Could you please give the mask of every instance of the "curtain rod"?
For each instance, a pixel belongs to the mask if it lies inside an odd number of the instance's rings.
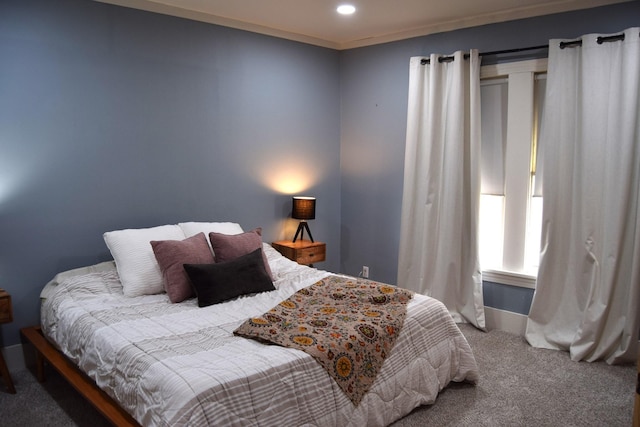
[[[541,46],[536,46],[512,49],[502,50],[487,52],[480,52],[478,56],[486,56],[520,52],[534,50],[548,49],[548,45],[539,45]],[[624,33],[611,36],[601,36],[597,37],[596,42],[600,44],[607,42],[624,41],[625,37]],[[559,46],[562,50],[567,47],[577,47],[582,46],[582,39],[577,39],[577,40],[565,42],[560,42]],[[443,56],[438,58],[438,62],[449,62],[454,60],[454,56]],[[426,58],[421,60],[421,65],[429,64],[431,60]],[[464,54],[465,59],[469,59],[469,54]]]
[[[624,41],[625,39],[625,33],[611,36],[599,36],[596,40],[597,44],[601,44],[605,42]],[[577,47],[582,46],[582,39],[577,39],[577,40],[565,42],[560,42],[559,48],[562,49],[569,47]]]
[[[514,53],[527,51],[534,50],[548,49],[548,45],[538,45],[540,46],[535,46],[519,48],[502,50],[486,52],[481,52],[477,55],[482,56],[487,56],[505,54],[510,53]],[[438,62],[449,62],[454,60],[454,56],[443,56],[438,58]],[[421,64],[424,65],[430,63],[430,59],[422,59]],[[464,54],[464,58],[467,59],[469,58],[469,54]]]

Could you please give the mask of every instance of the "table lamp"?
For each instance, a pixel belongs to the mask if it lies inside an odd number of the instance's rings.
[[[298,226],[293,242],[295,243],[300,233],[300,239],[303,240],[304,233],[304,229],[306,229],[311,242],[315,242],[313,238],[307,223],[307,220],[311,220],[315,219],[315,213],[316,201],[315,197],[295,196],[297,197],[293,197],[293,201],[292,218],[301,220]]]

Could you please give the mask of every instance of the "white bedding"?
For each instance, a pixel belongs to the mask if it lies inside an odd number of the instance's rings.
[[[43,291],[42,324],[43,333],[142,425],[175,426],[185,425],[274,426],[384,426],[400,418],[419,405],[433,403],[439,391],[451,381],[477,381],[478,375],[476,363],[469,346],[443,305],[434,299],[417,294],[409,304],[404,327],[389,358],[385,362],[373,386],[356,408],[338,386],[312,357],[301,351],[261,343],[232,335],[233,331],[247,318],[260,315],[301,288],[312,284],[330,273],[302,266],[286,259],[268,245],[263,246],[274,276],[276,290],[199,309],[195,298],[173,305],[165,294],[129,298],[124,296],[114,263],[107,263],[58,275]]]

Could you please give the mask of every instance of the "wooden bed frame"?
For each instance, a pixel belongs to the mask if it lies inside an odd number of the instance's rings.
[[[44,382],[44,366],[45,362],[49,363],[86,399],[107,419],[116,426],[140,426],[140,424],[114,400],[102,390],[85,374],[45,338],[39,326],[33,326],[20,329],[23,337],[36,348],[36,374],[39,382]]]

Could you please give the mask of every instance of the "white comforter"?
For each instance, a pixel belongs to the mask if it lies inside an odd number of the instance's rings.
[[[58,275],[43,291],[42,326],[44,334],[143,425],[186,426],[384,426],[400,418],[419,405],[433,403],[439,391],[451,381],[478,381],[477,367],[469,346],[443,305],[434,299],[417,294],[409,304],[404,327],[390,356],[385,362],[373,386],[356,408],[315,359],[303,352],[233,336],[232,332],[248,317],[260,315],[298,290],[330,274],[293,263],[265,244],[277,290],[199,309],[195,299],[172,305],[165,294],[132,298],[125,297],[114,266],[110,263]]]

